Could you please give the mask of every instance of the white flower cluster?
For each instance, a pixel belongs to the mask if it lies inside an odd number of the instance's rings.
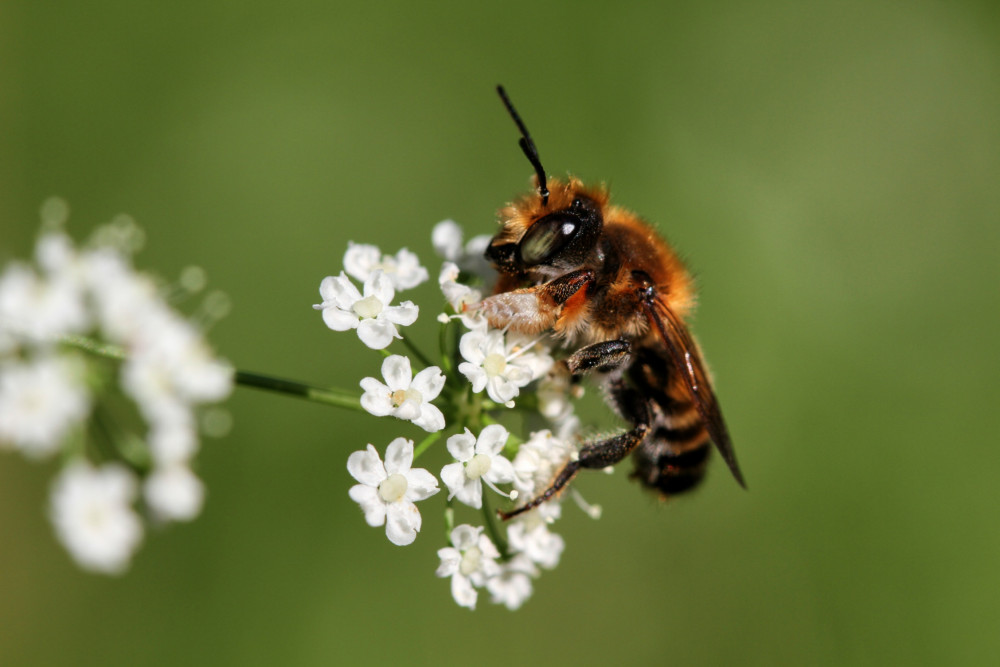
[[[154,280],[132,268],[130,252],[139,244],[140,231],[125,217],[97,230],[90,244],[80,248],[61,230],[68,208],[58,199],[43,205],[44,230],[35,247],[35,265],[12,263],[0,275],[0,447],[18,449],[30,458],[45,458],[61,451],[66,464],[52,488],[51,515],[58,536],[82,568],[114,574],[125,570],[142,534],[142,524],[134,506],[141,486],[144,510],[158,521],[187,521],[199,514],[205,489],[189,467],[198,447],[197,409],[204,404],[222,401],[230,393],[234,374],[230,366],[213,355],[198,327],[170,307]],[[113,385],[134,402],[148,429],[143,437],[130,433],[120,413],[123,406]],[[118,460],[96,467],[87,461],[88,441],[95,431],[112,446],[112,452],[102,450],[102,460]],[[112,365],[101,356],[117,357]],[[116,367],[117,378],[107,372]]]
[[[321,283],[319,290],[324,302],[313,307],[322,311],[323,320],[330,329],[337,331],[356,330],[361,342],[373,349],[384,349],[395,339],[401,338],[397,327],[412,325],[416,320],[420,310],[409,300],[397,306],[391,306],[396,291],[412,288],[427,280],[428,273],[419,263],[416,255],[403,248],[396,256],[381,255],[377,247],[364,244],[351,244],[344,258],[345,272],[363,283],[363,294],[342,271],[339,276],[328,276]]]
[[[359,504],[369,526],[384,526],[388,540],[398,546],[413,544],[423,523],[416,502],[426,500],[446,487],[449,525],[455,501],[483,513],[484,525],[460,524],[450,530],[450,545],[439,550],[438,576],[451,578],[452,595],[459,605],[474,609],[480,588],[489,592],[491,601],[516,610],[532,593],[533,581],[543,569],[555,568],[565,545],[548,527],[560,514],[558,497],[506,524],[506,539],[483,499],[484,484],[505,499],[528,501],[544,490],[560,467],[576,454],[571,435],[575,426],[567,378],[556,374],[548,340],[530,340],[491,328],[475,311],[484,289],[468,283],[487,268],[482,256],[490,237],[477,237],[463,245],[459,226],[448,220],[434,227],[432,242],[445,261],[439,275],[440,290],[453,312],[437,319],[446,330],[458,320],[465,329],[453,351],[442,346],[442,365],[428,365],[425,354],[415,354],[423,367],[414,375],[409,356],[385,353],[380,378],[366,377],[361,382],[361,406],[370,413],[412,422],[428,434],[418,447],[408,438],[396,437],[386,448],[384,463],[373,444],[351,454],[346,468],[356,482],[348,495]],[[395,255],[382,254],[378,247],[351,243],[344,258],[344,273],[324,279],[319,289],[324,302],[316,306],[328,327],[339,332],[355,328],[361,341],[370,348],[383,349],[400,337],[397,327],[415,323],[419,310],[411,301],[391,306],[396,291],[415,287],[429,277],[415,256],[404,248]],[[530,383],[537,383],[538,414],[562,429],[559,437],[544,429],[522,444],[488,414],[516,407],[515,400]],[[442,467],[437,477],[426,469],[413,467],[414,460],[446,433],[445,445],[452,461]],[[353,285],[346,273],[363,283],[363,291]],[[451,340],[442,330],[441,341]]]

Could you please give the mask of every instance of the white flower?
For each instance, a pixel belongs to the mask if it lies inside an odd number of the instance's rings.
[[[458,266],[451,262],[445,262],[442,266],[439,276],[439,286],[446,300],[456,313],[463,314],[465,306],[478,303],[483,299],[481,292],[469,286],[457,282],[460,274]],[[475,322],[481,322],[485,324],[485,319],[479,311],[471,311],[462,317],[476,317]],[[469,321],[465,324],[471,328],[475,328]]]
[[[83,253],[81,260],[83,277],[92,296],[99,323],[103,332],[111,341],[121,344],[131,341],[142,328],[150,311],[168,308],[163,302],[152,279],[135,271],[127,258],[112,247],[99,247]]]
[[[76,364],[70,359],[58,357],[44,357],[33,363],[10,362],[0,367],[0,443],[14,443],[29,457],[44,457],[55,452],[70,429],[87,416],[90,408],[90,398],[81,378]]]
[[[447,449],[457,461],[442,467],[441,478],[449,490],[449,499],[457,497],[460,502],[477,509],[482,508],[482,482],[485,481],[492,489],[507,496],[494,485],[513,482],[514,478],[514,470],[510,461],[502,456],[501,452],[509,436],[507,430],[501,425],[494,424],[484,427],[477,440],[467,427],[464,433],[451,436],[447,441]]]
[[[142,529],[139,519],[130,506],[136,494],[136,479],[128,470],[116,464],[108,464],[98,469],[84,463],[75,463],[63,470],[54,483],[51,500],[51,516],[57,535],[81,567],[90,570],[110,574],[121,574],[127,567],[132,554],[141,539]]]
[[[413,457],[413,441],[398,437],[387,446],[385,464],[381,461],[375,448],[370,443],[365,451],[356,451],[350,455],[347,466],[349,473],[360,483],[352,487],[349,492],[351,499],[359,503],[370,526],[386,525],[386,535],[391,542],[400,546],[412,544],[421,526],[421,515],[413,502],[426,499],[438,492],[437,481],[426,469],[411,469]]]
[[[429,276],[426,268],[422,267],[416,254],[404,248],[394,256],[382,254],[377,246],[366,244],[357,244],[350,242],[343,261],[346,272],[363,283],[368,281],[375,271],[381,270],[397,290],[403,290],[413,288],[427,280]]]
[[[502,604],[512,611],[518,609],[531,595],[533,591],[532,579],[538,576],[539,571],[528,557],[524,554],[516,554],[513,558],[501,564],[501,570],[499,574],[489,579],[486,583],[486,587],[491,595],[491,603]]]
[[[536,393],[538,400],[538,408],[543,417],[555,424],[562,424],[573,415],[573,404],[570,399],[573,388],[571,384],[571,377],[568,372],[553,372],[546,375],[539,383]]]
[[[200,513],[204,499],[204,487],[200,479],[192,473],[190,469],[182,465],[171,465],[166,467],[155,469],[145,480],[143,486],[144,495],[147,504],[157,518],[167,521],[188,521],[193,519]]]
[[[40,276],[31,268],[23,264],[13,262],[0,277],[0,326],[15,335],[46,342],[64,334],[82,332],[90,325],[84,294],[78,283],[67,275],[57,274],[46,279]]]
[[[445,422],[442,412],[429,402],[438,397],[447,379],[436,365],[423,370],[413,377],[409,358],[399,355],[391,355],[384,360],[382,366],[382,374],[387,384],[383,384],[373,377],[364,378],[359,384],[365,391],[361,398],[362,407],[370,413],[376,416],[392,415],[400,419],[408,420],[429,432],[435,432],[444,428]]]
[[[122,385],[137,402],[147,418],[157,411],[159,402],[177,400],[190,404],[219,401],[228,396],[232,389],[233,369],[226,363],[214,358],[202,335],[191,323],[165,308],[149,309],[145,318],[131,334],[128,344],[132,354],[121,369]]]
[[[473,238],[463,246],[463,233],[459,225],[451,220],[446,220],[436,224],[432,231],[432,244],[438,255],[449,262],[456,264],[462,271],[487,279],[495,279],[495,274],[485,257],[485,252],[492,239],[491,235],[480,235]]]
[[[437,254],[446,260],[454,262],[462,256],[463,252],[463,233],[461,227],[452,220],[448,219],[440,222],[435,225],[432,230],[432,244]]]
[[[79,267],[79,260],[72,239],[62,231],[49,231],[39,236],[36,243],[34,255],[38,266],[49,275],[56,275],[68,272],[75,274]]]
[[[500,568],[495,561],[500,555],[493,543],[482,532],[484,528],[461,524],[452,530],[450,540],[453,546],[437,550],[441,562],[435,573],[439,577],[452,577],[451,586],[454,599],[461,606],[474,610],[478,595],[474,587],[482,587],[488,579],[500,573]]]
[[[150,423],[147,439],[154,463],[159,466],[169,466],[188,463],[197,452],[199,447],[197,426],[192,408],[178,400],[163,399],[158,401],[146,415]]]
[[[531,561],[547,569],[552,569],[557,565],[565,546],[563,538],[557,534],[548,531],[548,522],[536,512],[529,512],[517,521],[509,525],[507,533],[512,551],[525,554]]]
[[[343,273],[336,277],[328,276],[321,282],[320,293],[324,300],[322,304],[314,305],[314,309],[323,310],[323,320],[329,328],[336,331],[357,330],[359,338],[371,349],[385,349],[394,338],[401,338],[396,327],[413,324],[418,317],[418,307],[408,300],[397,306],[389,306],[396,293],[391,282],[381,270],[375,270],[365,282],[363,296]]]
[[[567,438],[558,437],[546,429],[532,433],[528,441],[521,444],[512,463],[515,473],[513,484],[518,493],[519,501],[528,502],[544,491],[559,472],[572,457],[576,455],[576,449]],[[536,514],[545,521],[552,522],[561,516],[561,496],[555,496],[528,513]],[[568,425],[575,424],[575,417],[567,421]]]
[[[475,329],[463,335],[459,344],[460,353],[466,360],[457,368],[471,383],[474,392],[480,392],[485,388],[490,398],[497,403],[506,404],[518,395],[521,388],[545,373],[552,364],[552,358],[543,352],[531,352],[533,345],[513,338],[506,343],[502,330]]]

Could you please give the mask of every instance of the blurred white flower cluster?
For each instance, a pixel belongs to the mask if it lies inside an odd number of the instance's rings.
[[[461,229],[452,221],[444,221],[433,228],[432,243],[443,260],[438,283],[450,312],[440,314],[440,362],[434,363],[398,330],[415,323],[420,309],[409,300],[392,306],[396,292],[415,288],[429,278],[415,255],[404,248],[392,256],[371,245],[350,244],[344,258],[344,272],[324,279],[319,287],[323,303],[316,305],[328,327],[336,331],[356,330],[362,344],[384,352],[380,376],[361,379],[361,407],[377,417],[391,416],[414,424],[424,431],[418,444],[401,435],[386,446],[384,462],[374,445],[349,455],[347,469],[356,482],[348,495],[359,504],[369,526],[384,527],[388,541],[401,546],[414,543],[423,523],[417,504],[443,491],[450,544],[439,550],[438,577],[450,577],[452,595],[460,606],[475,608],[479,590],[487,590],[491,601],[516,610],[531,594],[535,577],[558,564],[565,543],[548,528],[561,514],[559,496],[503,525],[484,501],[484,484],[503,502],[526,503],[542,492],[561,467],[576,454],[576,419],[573,415],[568,371],[553,362],[553,342],[545,338],[533,340],[491,328],[476,311],[493,272],[482,257],[491,237],[479,236],[463,244]],[[437,474],[414,466],[414,461],[443,437],[448,461]],[[532,433],[526,442],[514,436],[498,420],[518,409],[526,422],[550,426]],[[470,523],[453,524],[460,504],[474,511]],[[412,355],[392,354],[384,348],[399,340]],[[517,401],[528,387],[533,389],[525,406]]]
[[[166,285],[132,267],[132,254],[142,245],[142,233],[129,218],[119,217],[78,247],[63,230],[69,211],[62,200],[49,200],[42,208],[42,227],[31,262],[12,262],[0,271],[0,449],[17,451],[31,459],[55,459],[61,468],[52,486],[49,513],[58,537],[81,568],[112,575],[126,571],[148,525],[191,520],[200,513],[206,491],[192,469],[202,434],[220,434],[228,427],[228,414],[210,405],[226,399],[236,382],[396,419],[420,440],[400,434],[381,451],[372,444],[347,456],[347,472],[357,482],[348,490],[369,526],[384,528],[388,541],[400,547],[414,543],[423,527],[419,504],[435,496],[441,500],[449,541],[439,549],[438,577],[450,578],[452,595],[459,605],[473,609],[482,590],[493,602],[516,610],[531,594],[536,577],[559,563],[565,542],[549,528],[561,513],[559,495],[503,524],[493,501],[513,510],[543,493],[560,469],[577,454],[577,430],[567,366],[555,363],[556,343],[545,335],[533,339],[490,328],[478,310],[493,273],[483,258],[487,235],[464,242],[459,226],[449,220],[435,226],[431,240],[442,260],[437,282],[447,310],[436,317],[438,355],[428,355],[402,331],[416,322],[421,310],[410,300],[397,302],[396,293],[417,288],[431,277],[414,253],[404,249],[390,256],[371,244],[349,244],[340,273],[321,280],[319,310],[329,330],[355,333],[363,346],[381,355],[379,373],[360,381],[361,394],[236,371],[208,348],[203,329],[229,306],[223,294],[209,294],[199,302],[194,316],[182,316],[173,306],[204,288],[204,271],[189,266],[176,284]],[[436,445],[434,472],[415,463]],[[532,432],[526,439],[510,432],[504,421]],[[576,498],[589,514],[599,513]]]
[[[131,255],[142,243],[142,233],[129,218],[121,217],[96,231],[88,243],[78,248],[62,229],[69,212],[64,202],[53,198],[42,205],[42,229],[35,248],[34,263],[10,262],[0,275],[0,448],[18,450],[31,459],[58,458],[62,466],[53,486],[49,512],[58,536],[82,568],[112,574],[124,572],[143,534],[142,515],[159,523],[192,520],[200,511],[205,490],[190,467],[199,445],[198,412],[203,405],[224,400],[232,389],[233,369],[213,355],[199,326],[173,309],[165,297],[166,288],[132,267]],[[201,269],[190,268],[182,275],[179,291],[190,293],[204,285]],[[203,301],[201,317],[216,318],[226,306],[224,297],[215,293]],[[216,424],[227,420],[220,412]]]

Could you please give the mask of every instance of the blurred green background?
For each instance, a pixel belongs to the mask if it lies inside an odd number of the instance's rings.
[[[419,429],[242,388],[228,403],[236,422],[229,437],[205,443],[200,467],[209,495],[198,521],[149,534],[126,577],[111,579],[78,572],[54,537],[44,511],[54,466],[4,454],[0,466],[0,664],[609,664],[985,664],[1000,652],[997,336],[1000,232],[1000,15],[996,2],[801,2],[563,3],[338,3],[5,2],[0,7],[0,256],[29,254],[42,200],[55,193],[69,200],[75,237],[125,211],[148,232],[138,265],[169,277],[196,263],[233,299],[234,311],[210,332],[214,345],[238,367],[350,387],[381,363],[349,336],[327,331],[312,308],[321,278],[338,271],[347,240],[411,247],[437,272],[428,237],[433,223],[451,216],[472,233],[491,232],[497,207],[526,188],[531,173],[492,86],[504,82],[531,128],[549,172],[609,181],[616,201],[657,222],[699,274],[702,302],[694,327],[711,362],[750,492],[741,491],[717,461],[700,492],[664,507],[617,473],[582,477],[577,487],[606,510],[598,523],[569,508],[557,528],[568,543],[561,565],[538,580],[534,596],[518,614],[481,602],[474,614],[453,604],[446,581],[433,577],[444,524],[437,512],[425,510],[425,529],[412,547],[394,548],[348,498],[347,453]],[[425,286],[413,298],[432,305],[436,287]]]

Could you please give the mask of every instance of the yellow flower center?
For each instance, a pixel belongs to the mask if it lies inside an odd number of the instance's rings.
[[[398,407],[403,404],[406,400],[412,400],[419,404],[423,402],[422,394],[418,390],[411,388],[404,390],[397,390],[391,393],[391,399],[394,407]]]
[[[383,304],[376,296],[372,295],[364,298],[356,302],[352,307],[353,312],[362,318],[375,318],[383,309]]]
[[[378,487],[378,493],[382,500],[388,503],[396,502],[404,496],[408,487],[408,483],[406,477],[398,473],[391,475],[385,480],[380,483]]]
[[[489,471],[492,461],[490,456],[483,454],[476,454],[466,465],[465,470],[466,474],[469,479],[477,479]]]
[[[475,572],[479,569],[482,553],[478,547],[474,546],[463,553],[459,569],[460,573],[465,576],[468,576]]]
[[[484,369],[490,377],[494,377],[503,373],[506,367],[506,359],[503,354],[496,353],[492,353],[485,358],[483,364]]]

